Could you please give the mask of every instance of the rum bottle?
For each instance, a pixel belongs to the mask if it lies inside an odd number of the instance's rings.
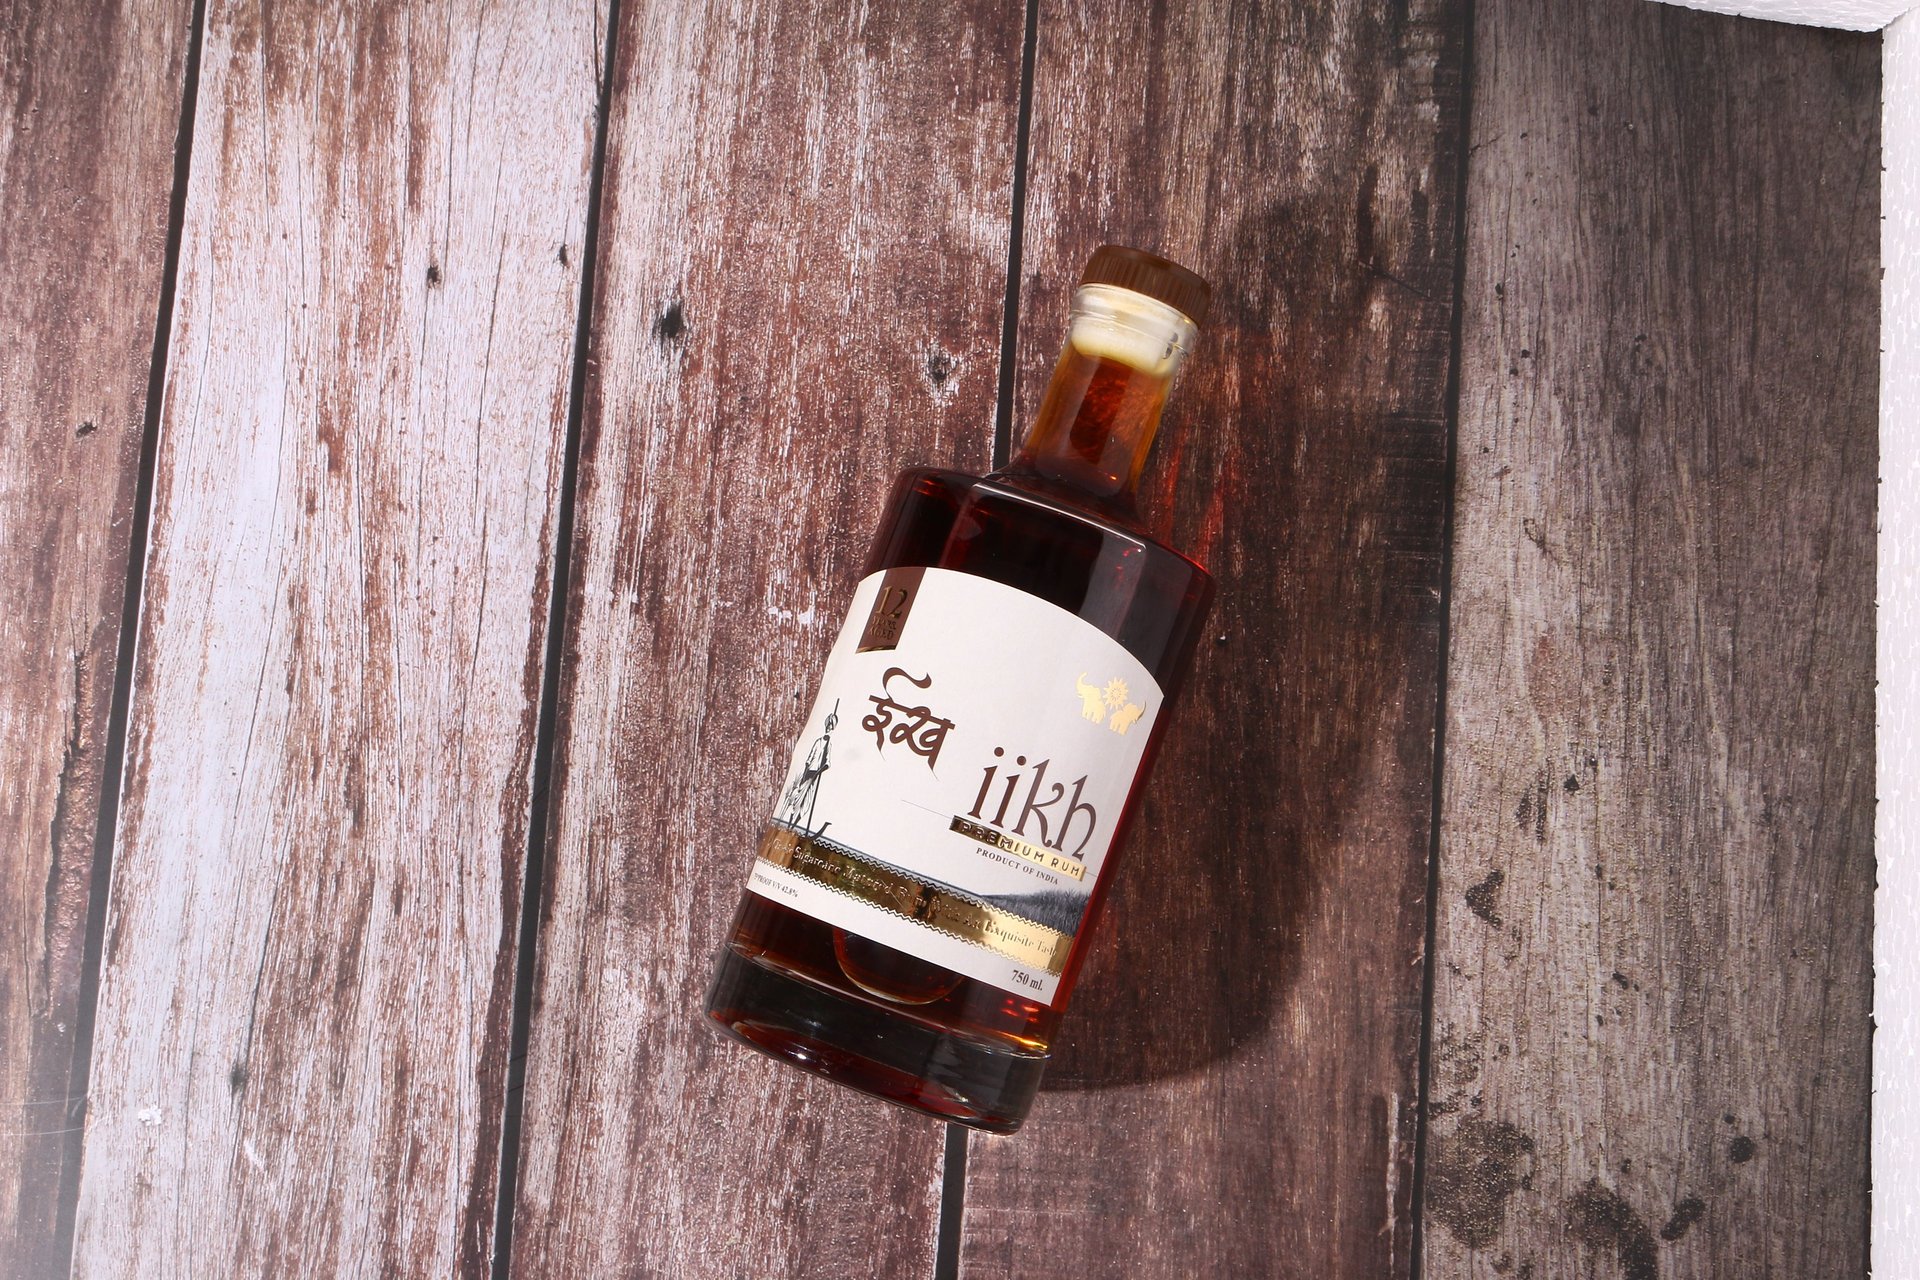
[[[899,476],[749,874],[747,889],[712,979],[705,1012],[725,1033],[783,1061],[912,1109],[988,1131],[1012,1132],[1028,1113],[1123,839],[1209,605],[1213,585],[1203,567],[1146,533],[1135,511],[1135,493],[1168,393],[1208,308],[1209,286],[1190,271],[1141,251],[1106,245],[1091,256],[1075,294],[1064,349],[1024,445],[1010,465],[985,477],[919,468]]]

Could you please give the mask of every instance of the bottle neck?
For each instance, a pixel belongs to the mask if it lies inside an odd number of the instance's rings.
[[[1067,339],[1039,411],[1019,452],[1004,474],[1039,482],[1043,487],[1107,513],[1132,516],[1137,486],[1177,370],[1195,339],[1195,326],[1180,311],[1140,293],[1110,285],[1084,285],[1076,292]]]

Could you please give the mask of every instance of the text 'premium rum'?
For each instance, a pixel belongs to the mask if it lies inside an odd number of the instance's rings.
[[[920,468],[899,477],[750,873],[749,884],[708,993],[707,1014],[725,1031],[770,1055],[896,1103],[985,1130],[1013,1131],[1028,1112],[1123,835],[1210,600],[1212,581],[1200,566],[1140,530],[1133,498],[1169,389],[1207,308],[1209,287],[1193,273],[1147,253],[1108,245],[1092,255],[1075,296],[1067,340],[1039,413],[1015,461],[987,478]]]

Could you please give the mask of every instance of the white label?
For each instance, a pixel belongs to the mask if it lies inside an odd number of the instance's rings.
[[[816,703],[801,735],[749,886],[752,892],[898,950],[1043,1003],[1051,1003],[1162,704],[1162,691],[1144,666],[1113,639],[1078,616],[1016,588],[962,572],[916,567],[875,573],[862,582],[827,664]]]

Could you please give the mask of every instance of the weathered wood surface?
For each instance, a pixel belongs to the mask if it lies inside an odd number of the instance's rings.
[[[0,1156],[0,1276],[49,1275],[63,1266],[56,1201],[76,1169],[80,1107],[73,1072],[85,926],[151,355],[159,300],[191,5],[89,0],[85,3],[13,3],[0,10],[0,877]]]
[[[1435,1277],[1859,1276],[1864,1273],[1872,795],[1878,40],[1718,18],[1624,0],[1482,0],[1478,15],[1444,804],[1425,1273]]]
[[[1158,246],[1221,288],[1210,330],[1168,422],[1179,476],[1156,496],[1173,539],[1214,566],[1223,597],[1068,1026],[1067,1043],[1027,1131],[973,1142],[959,1230],[967,1275],[1858,1276],[1864,1268],[1869,989],[1877,43],[1616,0],[1479,0],[1474,44],[1453,592],[1423,1205],[1414,1201],[1467,5],[1040,6],[1023,270],[1016,428],[1034,407],[1059,335],[1074,270],[1102,240]],[[606,13],[603,0],[428,10],[211,4],[160,451],[81,1177],[69,1078],[88,884],[188,27],[186,5],[15,8],[0,33],[0,833],[14,890],[0,910],[0,1275],[51,1274],[63,1250],[55,1192],[78,1179],[80,1274],[479,1274],[493,1247],[517,935]],[[772,7],[624,0],[606,166],[512,1267],[521,1275],[929,1275],[934,1269],[942,1135],[715,1040],[695,1024],[713,954],[888,477],[922,460],[980,469],[990,464],[1023,11],[788,0]]]
[[[101,989],[75,1267],[83,1275],[481,1274],[492,1235],[520,892],[564,434],[604,15],[589,1],[507,5],[452,3],[418,15],[380,4],[212,5],[208,15]]]
[[[1465,12],[1463,4],[1264,6],[1223,0],[1162,10],[1145,32],[1140,11],[1118,4],[1042,5],[1033,107],[1020,377],[1022,414],[1036,406],[1080,262],[1103,238],[1161,248],[1216,282],[1215,315],[1169,412],[1161,468],[1182,473],[1170,495],[1173,538],[1215,569],[1223,594],[1122,868],[1108,925],[1068,1018],[1064,1051],[1025,1131],[1013,1138],[973,1140],[965,1205],[962,1274],[1011,1277],[1384,1276],[1408,1271],[1440,629],[1449,360]]]
[[[759,8],[636,0],[622,6],[582,445],[572,594],[528,1072],[512,1264],[517,1275],[770,1276],[929,1275],[933,1264],[943,1134],[937,1125],[848,1094],[723,1042],[697,1023],[706,978],[742,890],[753,847],[894,470],[920,461],[982,469],[989,462],[1023,31],[1017,6],[795,2]]]

